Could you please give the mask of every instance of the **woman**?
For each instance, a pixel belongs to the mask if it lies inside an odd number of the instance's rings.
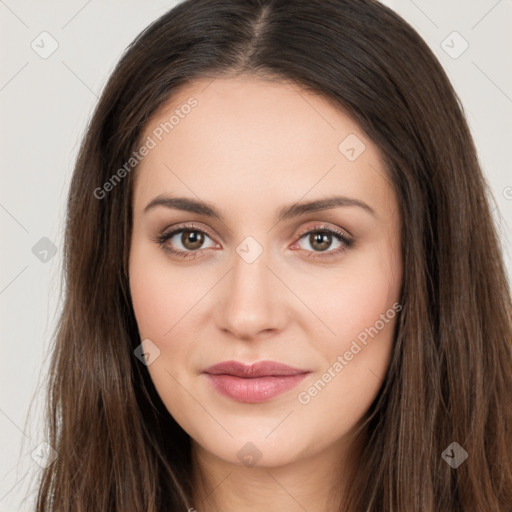
[[[392,11],[372,0],[186,0],[148,27],[127,50],[104,89],[81,148],[70,188],[64,258],[67,292],[54,348],[48,405],[48,440],[59,456],[42,474],[37,511],[289,510],[400,511],[504,511],[512,509],[512,351],[511,301],[497,235],[490,213],[490,195],[462,109],[443,69],[417,33]]]

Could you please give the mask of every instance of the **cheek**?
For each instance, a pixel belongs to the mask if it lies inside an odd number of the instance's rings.
[[[149,339],[158,347],[159,355],[147,366],[147,370],[160,397],[168,410],[180,424],[187,425],[188,431],[196,434],[194,417],[201,415],[201,410],[196,410],[197,405],[183,389],[182,383],[186,382],[187,374],[193,370],[188,365],[195,346],[190,337],[190,329],[186,329],[187,312],[200,298],[200,291],[190,280],[184,277],[183,272],[174,272],[166,258],[141,244],[135,244],[131,249],[129,271],[132,302],[141,340]]]
[[[316,404],[311,408],[326,407],[334,415],[339,414],[332,407],[341,402],[346,408],[344,413],[349,414],[355,418],[362,415],[367,407],[371,404],[381,385],[388,367],[392,351],[396,324],[401,306],[398,302],[400,298],[401,272],[400,265],[388,262],[400,261],[384,250],[375,250],[355,258],[339,269],[333,279],[326,281],[330,283],[323,294],[317,294],[317,313],[333,331],[328,338],[329,342],[315,347],[323,353],[324,367],[301,388],[305,393],[303,403],[311,399]]]
[[[331,316],[325,315],[326,320],[334,333],[329,338],[329,343],[325,344],[323,350],[325,368],[320,369],[321,374],[330,368],[332,373],[342,376],[337,378],[338,382],[344,381],[343,390],[348,392],[356,390],[361,393],[365,388],[371,392],[376,390],[368,378],[375,383],[385,375],[391,354],[398,312],[401,308],[397,301],[389,300],[388,290],[384,283],[379,289],[379,283],[374,281],[370,290],[362,286],[350,294],[345,295],[337,300],[337,308],[328,307]]]
[[[369,338],[371,333],[375,336],[381,333],[380,339],[384,338],[393,327],[396,312],[393,306],[400,298],[401,277],[399,264],[390,264],[394,256],[384,251],[375,250],[358,255],[343,265],[332,275],[324,281],[323,293],[316,292],[313,300],[316,305],[316,312],[331,329],[331,346],[335,346],[339,350],[348,350],[351,341],[357,338],[364,343],[365,338]]]
[[[141,337],[145,338],[165,340],[171,336],[170,331],[186,316],[187,312],[201,297],[208,289],[198,273],[178,271],[174,272],[170,263],[160,251],[150,250],[143,247],[134,246],[131,251],[129,272],[130,278],[130,289],[134,312]]]
[[[297,398],[298,402],[307,412],[310,418],[321,417],[326,430],[325,435],[329,436],[329,429],[335,424],[337,434],[345,432],[359,421],[371,405],[383,383],[392,354],[396,323],[401,306],[395,301],[389,299],[389,292],[386,281],[373,281],[370,287],[363,286],[360,280],[359,286],[354,289],[354,293],[345,295],[338,300],[336,308],[332,310],[332,315],[328,320],[336,334],[332,336],[330,343],[322,345],[322,339],[316,345],[316,349],[322,351],[324,364],[299,388]]]

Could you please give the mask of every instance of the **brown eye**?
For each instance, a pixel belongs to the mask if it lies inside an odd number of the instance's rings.
[[[200,248],[204,242],[204,234],[199,231],[182,231],[181,242],[184,247],[189,250],[195,250]]]
[[[312,248],[319,251],[323,251],[328,250],[332,242],[332,235],[328,233],[324,232],[316,232],[310,234],[309,238],[309,242]]]
[[[216,245],[209,234],[193,226],[188,226],[175,229],[171,231],[161,233],[154,239],[164,250],[173,255],[177,255],[185,257],[191,257],[199,254],[201,249],[212,248]]]
[[[304,250],[307,257],[312,258],[312,257],[323,258],[341,256],[345,251],[353,246],[354,240],[350,238],[342,232],[338,231],[326,226],[323,226],[318,228],[309,230],[301,235],[298,243],[298,247]]]
[[[338,235],[326,230],[318,230],[312,231],[303,235],[302,239],[309,247],[305,248],[314,252],[324,252],[330,249],[335,249],[343,245],[344,240]],[[338,247],[332,247],[334,242],[338,243]]]

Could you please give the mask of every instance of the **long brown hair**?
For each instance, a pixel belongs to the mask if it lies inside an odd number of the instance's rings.
[[[67,210],[64,255],[65,298],[54,341],[47,402],[47,439],[59,456],[41,475],[36,511],[157,512],[192,508],[190,438],[171,417],[155,390],[145,366],[133,354],[140,342],[129,290],[127,266],[132,222],[131,200],[135,167],[101,199],[96,193],[130,158],[149,119],[177,90],[195,78],[245,75],[294,82],[299,88],[324,96],[355,119],[382,153],[390,182],[398,197],[402,220],[404,276],[400,315],[391,362],[384,382],[364,421],[365,447],[347,498],[347,510],[360,512],[511,511],[512,501],[512,306],[498,235],[491,214],[492,195],[482,173],[463,109],[442,67],[421,37],[393,11],[373,0],[185,0],[146,28],[125,52],[106,85],[83,140],[70,187]],[[455,441],[469,457],[454,469],[443,455]]]

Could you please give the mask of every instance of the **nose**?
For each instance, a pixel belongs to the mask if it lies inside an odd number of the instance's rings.
[[[283,330],[288,320],[286,302],[286,290],[268,266],[265,250],[255,261],[249,263],[237,254],[233,254],[233,268],[223,281],[215,307],[214,319],[219,329],[238,339],[248,341],[267,336],[272,333],[276,333]]]

